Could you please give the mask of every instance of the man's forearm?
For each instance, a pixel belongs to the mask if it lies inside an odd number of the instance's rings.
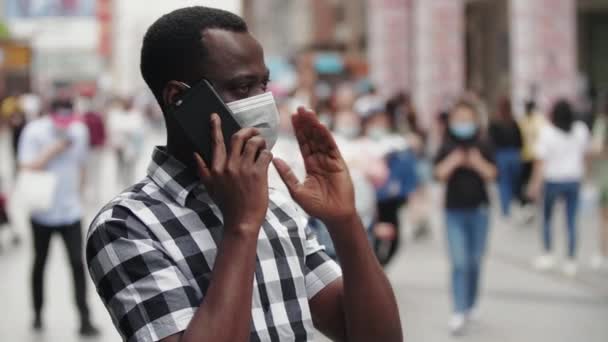
[[[355,215],[350,219],[335,223],[327,223],[333,241],[343,270],[344,295],[344,307],[347,335],[349,341],[402,341],[401,324],[396,300],[391,286],[371,248],[360,219]]]
[[[220,245],[213,270],[213,277],[201,305],[181,338],[179,342],[224,341],[248,341],[250,333],[252,293],[256,259],[257,236],[231,233],[231,229],[226,229],[223,239]]]
[[[57,145],[53,145],[42,153],[39,158],[36,159],[31,162],[27,163],[20,163],[19,168],[24,169],[38,171],[43,170],[47,167],[48,163],[56,157],[62,150]]]

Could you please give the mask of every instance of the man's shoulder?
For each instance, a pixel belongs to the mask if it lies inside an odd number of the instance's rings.
[[[124,190],[105,205],[101,209],[93,220],[89,228],[89,236],[95,231],[104,227],[109,222],[116,224],[126,224],[129,220],[138,218],[141,211],[167,201],[157,185],[148,178],[146,178],[141,181]]]

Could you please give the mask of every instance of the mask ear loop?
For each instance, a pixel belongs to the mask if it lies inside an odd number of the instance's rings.
[[[187,89],[191,89],[191,86],[184,82],[178,81],[178,83],[185,87]],[[183,103],[183,99],[182,101],[181,99],[177,101],[175,105],[178,106],[179,106]]]

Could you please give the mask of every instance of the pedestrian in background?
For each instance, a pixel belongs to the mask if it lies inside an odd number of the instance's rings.
[[[51,105],[51,114],[32,121],[25,127],[19,143],[18,163],[21,170],[38,171],[46,171],[53,175],[56,181],[51,207],[44,211],[32,213],[31,220],[34,251],[34,261],[32,273],[32,292],[34,308],[34,319],[33,328],[38,331],[44,327],[42,318],[44,273],[51,239],[53,235],[58,234],[62,237],[72,270],[76,301],[81,320],[80,331],[81,336],[95,336],[99,334],[97,329],[92,325],[86,298],[86,286],[83,262],[83,237],[81,223],[83,215],[81,204],[80,190],[89,144],[87,127],[75,116],[71,99],[56,99]]]
[[[119,105],[108,112],[108,135],[112,146],[116,154],[116,159],[118,167],[117,174],[119,182],[122,187],[126,187],[135,182],[135,168],[143,146],[143,128],[145,123],[143,118],[143,114],[135,107],[134,100],[129,97],[120,101]]]
[[[594,157],[592,165],[592,172],[594,181],[600,195],[600,209],[599,238],[599,250],[597,254],[592,257],[591,266],[595,269],[599,269],[608,266],[608,101],[605,101],[603,110],[597,116],[593,126],[592,143],[592,149]]]
[[[415,166],[415,176],[409,178],[414,178],[415,190],[408,195],[406,216],[407,222],[405,226],[407,232],[406,236],[410,236],[414,239],[428,237],[431,232],[430,217],[431,205],[430,201],[431,197],[429,185],[432,179],[432,167],[431,156],[435,154],[430,152],[429,143],[429,135],[426,129],[421,125],[418,114],[409,94],[401,92],[388,101],[387,106],[387,110],[391,115],[393,124],[393,128],[405,136],[408,141],[410,155],[407,158],[413,158],[412,164]]]
[[[576,223],[581,183],[585,173],[585,158],[589,145],[590,131],[583,122],[575,121],[575,116],[569,103],[565,100],[560,100],[554,106],[551,113],[551,124],[544,125],[540,131],[538,141],[535,148],[538,159],[535,165],[533,178],[528,191],[530,197],[538,199],[543,198],[543,254],[534,260],[534,266],[540,270],[547,270],[553,268],[556,264],[556,259],[553,254],[552,235],[552,218],[555,205],[558,200],[563,199],[566,205],[567,238],[568,242],[567,257],[562,270],[567,276],[573,276],[577,274],[576,254],[577,238]]]
[[[7,118],[11,132],[12,144],[12,149],[14,165],[14,172],[17,168],[18,145],[19,139],[27,122],[26,117],[21,108],[19,102],[19,97],[15,94],[14,96],[10,96],[3,100],[0,106],[1,111],[3,116]]]
[[[498,172],[498,186],[502,217],[508,219],[511,217],[511,207],[513,200],[517,195],[520,181],[522,165],[521,154],[521,150],[523,145],[521,132],[518,124],[514,118],[512,113],[510,99],[504,98],[499,101],[498,110],[494,119],[490,124],[489,131],[489,136],[495,148],[495,155]]]
[[[460,102],[450,111],[447,137],[436,158],[435,174],[438,180],[446,184],[445,207],[445,215],[449,256],[451,264],[451,277],[453,308],[454,312],[449,322],[449,327],[452,334],[457,335],[462,333],[468,320],[476,315],[482,262],[486,247],[486,243],[489,227],[489,197],[486,187],[487,183],[493,181],[497,174],[492,147],[482,137],[480,119],[475,107],[467,102]]]
[[[8,213],[7,204],[7,195],[3,192],[2,185],[2,181],[0,178],[0,234],[3,234],[5,229],[6,229],[11,236],[10,241],[13,246],[20,245],[21,239],[15,228],[11,225],[11,221]],[[0,251],[2,251],[4,247],[3,235],[0,235]]]
[[[86,170],[87,187],[86,191],[87,199],[93,204],[97,205],[102,202],[101,195],[104,184],[102,184],[103,178],[101,175],[101,170],[103,166],[103,157],[107,138],[105,122],[103,114],[95,108],[95,102],[93,98],[89,98],[85,100],[85,107],[83,113],[83,121],[88,130],[89,140],[89,153]]]
[[[546,120],[536,109],[536,104],[532,99],[525,102],[525,112],[519,121],[519,125],[522,137],[522,166],[518,192],[521,205],[521,223],[530,223],[536,214],[536,207],[527,194],[526,189],[532,177],[533,166],[537,158],[535,151],[535,146],[537,142],[540,131]]]
[[[364,115],[362,126],[363,139],[361,143],[371,147],[368,154],[383,162],[388,168],[388,179],[376,190],[378,222],[373,231],[375,237],[374,248],[381,265],[387,265],[393,258],[399,249],[402,223],[399,219],[399,211],[407,202],[408,196],[415,188],[415,159],[412,154],[408,152],[408,141],[402,136],[397,134],[390,116],[383,106],[370,108]]]

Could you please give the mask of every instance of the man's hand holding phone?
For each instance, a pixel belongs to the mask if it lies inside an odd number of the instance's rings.
[[[227,151],[224,142],[220,117],[216,114],[212,114],[211,123],[213,158],[212,165],[207,165],[199,154],[195,154],[199,175],[202,182],[222,212],[224,219],[224,227],[231,229],[236,229],[235,233],[257,236],[264,219],[268,206],[268,169],[273,157],[270,151],[266,149],[266,144],[256,128],[245,128],[240,130],[231,137],[231,150]]]

